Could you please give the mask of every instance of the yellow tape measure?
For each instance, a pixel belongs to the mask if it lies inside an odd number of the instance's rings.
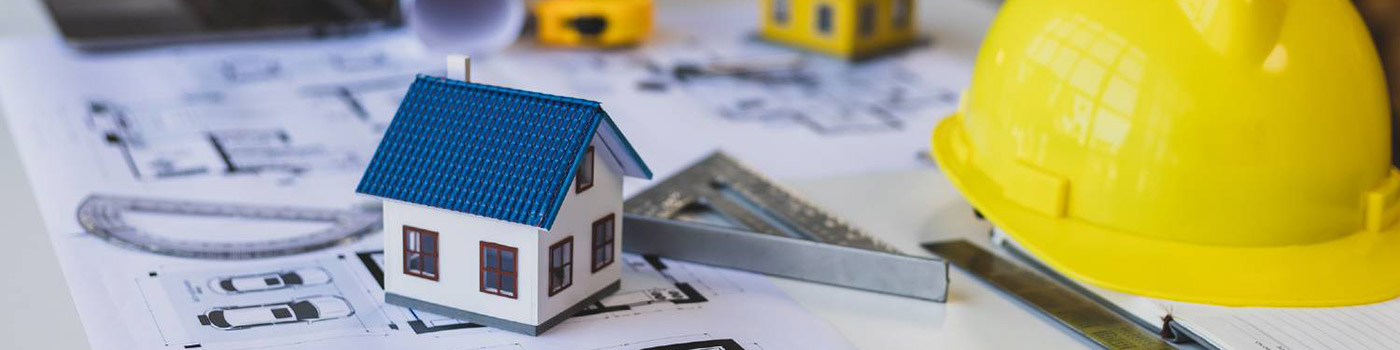
[[[531,11],[534,17],[537,38],[542,44],[570,47],[614,47],[634,45],[643,40],[651,31],[653,19],[653,5],[651,0],[543,0],[532,4]]]

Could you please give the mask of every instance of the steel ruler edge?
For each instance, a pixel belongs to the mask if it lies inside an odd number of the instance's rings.
[[[1029,253],[1018,243],[998,227],[993,226],[991,237],[993,245],[999,248],[1013,258],[1061,284],[1126,319],[1137,324],[1145,330],[1157,330],[1159,337],[1173,344],[1193,344],[1205,349],[1218,350],[1218,348],[1177,322],[1164,322],[1160,325],[1139,318],[1105,298],[1087,288],[1078,282],[1058,272],[1046,265]],[[1162,326],[1168,327],[1163,332]]]
[[[997,255],[968,241],[957,240],[926,243],[923,247],[1006,295],[1033,309],[1089,341],[1106,349],[1177,349],[1158,334],[1151,332],[1093,299],[1051,277]]]
[[[623,240],[623,251],[655,255],[681,260],[867,291],[940,302],[947,300],[948,264],[944,260],[901,255],[746,231],[704,224],[627,214],[622,221],[628,236]]]

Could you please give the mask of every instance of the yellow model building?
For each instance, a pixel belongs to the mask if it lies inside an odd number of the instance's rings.
[[[825,53],[849,59],[867,58],[912,44],[916,39],[916,14],[913,0],[761,0],[761,36],[767,40]]]

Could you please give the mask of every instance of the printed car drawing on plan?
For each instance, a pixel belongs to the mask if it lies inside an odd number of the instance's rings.
[[[688,296],[681,291],[673,288],[658,287],[645,290],[626,293],[619,293],[599,301],[604,305],[615,306],[623,306],[634,307],[659,302],[684,301],[689,300]]]
[[[209,289],[220,294],[237,294],[293,288],[331,283],[331,277],[329,273],[318,267],[311,267],[277,272],[223,277],[218,277],[210,280],[208,284]]]
[[[215,308],[197,316],[198,323],[222,330],[237,330],[263,326],[268,326],[295,323],[311,323],[348,317],[354,314],[354,310],[346,300],[337,296],[313,296],[280,303]]]
[[[745,350],[737,341],[730,339],[718,339],[716,340],[711,340],[685,343],[681,344],[673,344],[642,349],[643,350]]]

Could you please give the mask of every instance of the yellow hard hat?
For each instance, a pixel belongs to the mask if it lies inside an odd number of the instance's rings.
[[[1093,285],[1134,294],[1181,301],[1240,306],[1336,306],[1383,301],[1400,296],[1399,173],[1391,166],[1389,105],[1379,61],[1365,27],[1349,2],[1342,0],[1173,0],[1151,1],[1075,0],[1014,0],[1006,2],[982,45],[971,84],[958,111],[941,122],[933,132],[932,149],[941,168],[976,208],[1034,255],[1059,272]]]

